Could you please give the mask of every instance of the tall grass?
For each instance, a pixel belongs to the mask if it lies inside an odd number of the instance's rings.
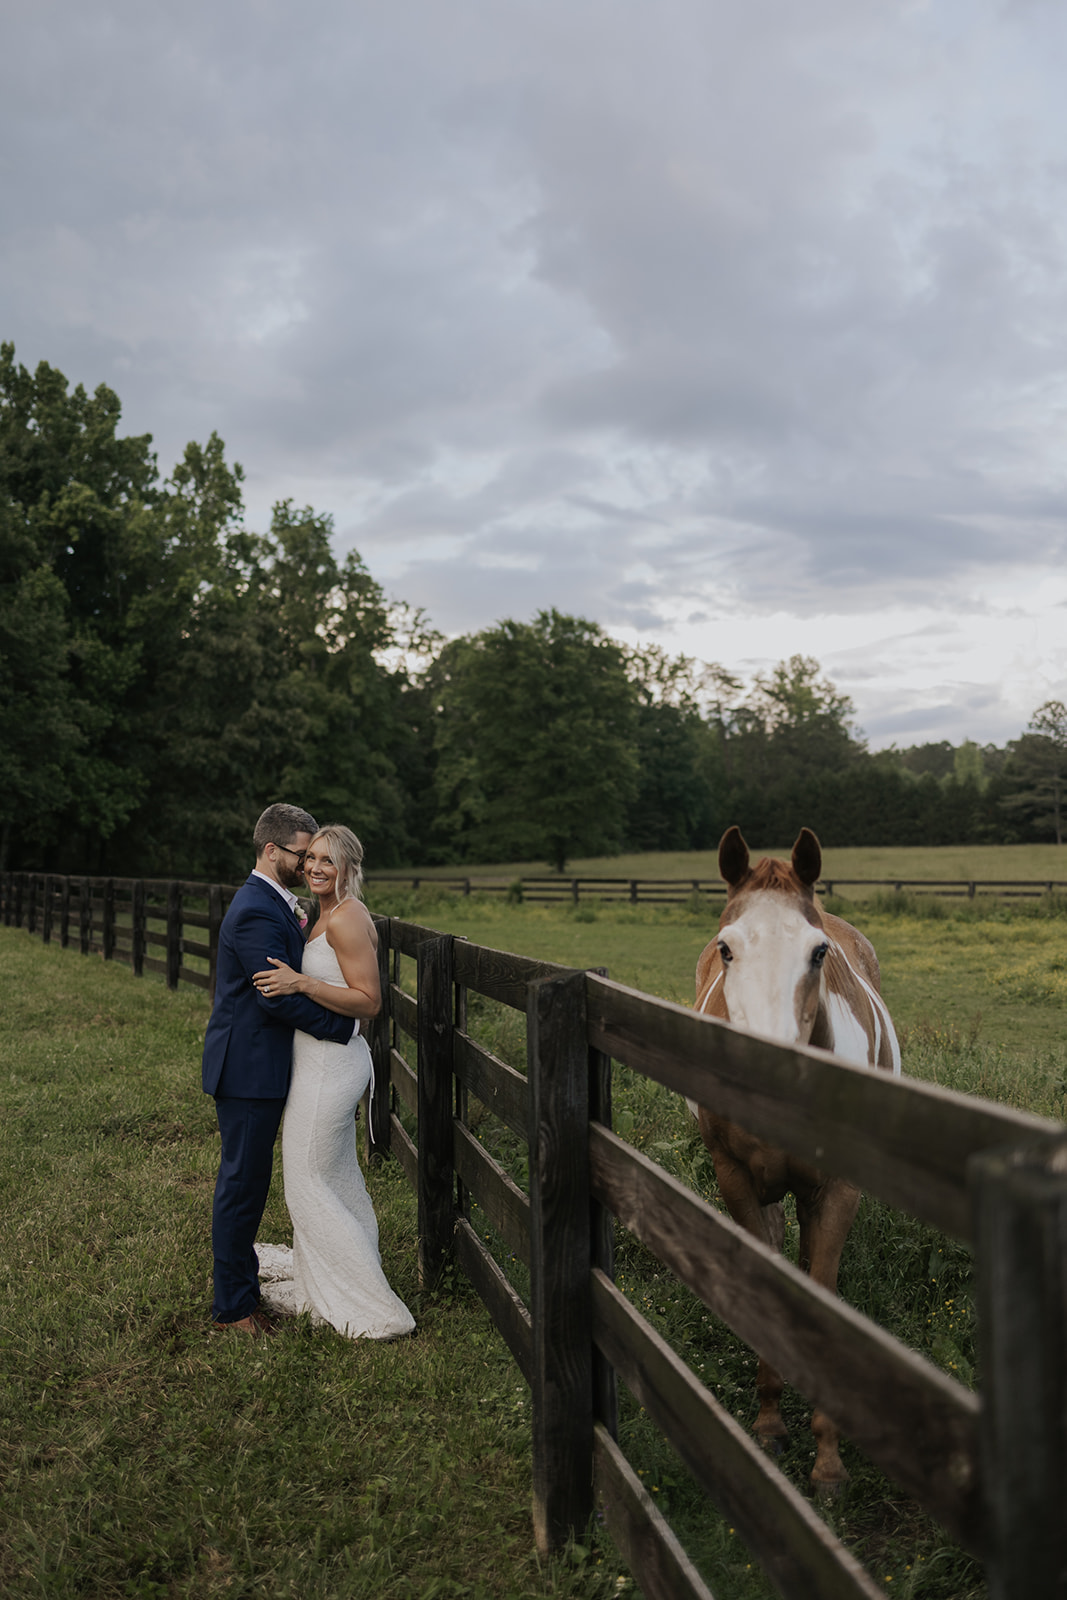
[[[210,1201],[217,1151],[211,1103],[199,1093],[199,1053],[207,1005],[201,993],[168,994],[157,981],[0,929],[0,979],[7,1002],[0,1046],[0,1190],[11,1225],[0,1277],[0,1454],[6,1487],[0,1519],[0,1590],[16,1596],[589,1596],[591,1600],[632,1587],[609,1544],[596,1530],[558,1562],[540,1566],[531,1547],[528,1391],[482,1308],[458,1280],[439,1299],[421,1295],[415,1279],[415,1206],[395,1162],[370,1171],[389,1277],[417,1315],[417,1338],[403,1345],[354,1344],[301,1321],[265,1347],[210,1333]],[[938,920],[873,907],[854,912],[875,941],[904,1046],[906,1072],[1062,1117],[1067,1075],[1057,971],[1063,922],[1036,909],[960,905]],[[386,907],[496,946],[574,965],[608,965],[613,976],[676,1000],[691,999],[692,967],[713,926],[707,908],[594,907],[592,922],[567,911],[421,893]],[[961,1246],[867,1198],[852,1233],[840,1278],[844,1298],[966,1383],[976,1367],[969,1257]],[[975,1600],[985,1592],[978,1566],[846,1443],[850,1492],[828,1515],[887,1591],[921,1600]],[[755,1417],[753,1354],[628,1235],[618,1234],[617,1275],[625,1292],[746,1425]],[[763,1600],[771,1592],[731,1527],[712,1512],[641,1410],[622,1393],[621,1442],[723,1600]],[[616,1131],[717,1204],[712,1163],[681,1100],[621,1066],[613,1088]],[[501,1057],[523,1066],[523,1018],[471,996],[470,1029]],[[793,1436],[781,1469],[804,1488],[813,1458],[806,1401],[787,1390],[785,1412]],[[482,1138],[521,1183],[527,1152],[484,1108],[471,1107]],[[284,1243],[291,1237],[277,1176],[261,1236]],[[520,1291],[525,1274],[497,1248]],[[1026,983],[1045,998],[1019,1000]]]
[[[159,982],[0,929],[0,977],[6,1002],[0,1052],[0,1193],[7,1222],[0,1274],[0,1457],[4,1486],[0,1523],[0,1590],[5,1596],[292,1597],[579,1597],[615,1594],[622,1570],[609,1552],[578,1548],[542,1567],[531,1545],[529,1394],[483,1309],[461,1285],[436,1299],[421,1294],[415,1281],[415,1206],[395,1162],[369,1173],[389,1276],[416,1315],[418,1334],[402,1344],[353,1343],[301,1319],[269,1343],[210,1330],[210,1206],[218,1148],[211,1103],[199,1090],[199,1056],[207,1005],[198,993],[169,994]],[[277,1173],[261,1235],[282,1243],[291,1238]]]

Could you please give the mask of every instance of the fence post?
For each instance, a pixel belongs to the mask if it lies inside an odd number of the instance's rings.
[[[92,940],[92,887],[91,880],[86,877],[81,880],[79,899],[79,939],[80,953],[86,956],[90,952]]]
[[[60,905],[60,946],[64,949],[69,948],[70,932],[71,881],[69,876],[64,876],[61,880]]]
[[[614,1367],[594,1345],[592,1352],[592,1380],[594,1416],[616,1440],[618,1436],[618,1386]],[[589,1120],[600,1123],[610,1131],[612,1127],[611,1074],[611,1057],[591,1047],[588,1052]],[[590,1207],[591,1266],[599,1269],[614,1282],[614,1217],[610,1209],[591,1199]],[[609,975],[607,968],[592,969],[605,978]]]
[[[208,891],[208,904],[209,926],[208,933],[209,955],[209,997],[214,1000],[217,977],[218,955],[221,926],[223,918],[222,889],[219,884],[211,884]]]
[[[23,920],[23,901],[25,882],[25,874],[19,873],[16,881],[15,896],[15,926],[21,929]]]
[[[417,954],[418,976],[418,1259],[420,1284],[432,1290],[453,1250],[454,1218],[452,1055],[453,991],[452,935],[444,935],[420,943]]]
[[[166,933],[166,981],[168,988],[174,990],[178,989],[181,958],[182,909],[181,884],[172,880],[168,886]]]
[[[1024,1600],[1067,1593],[1067,1381],[1067,1137],[1056,1135],[1021,1149],[988,1151],[972,1158],[969,1167],[974,1212],[981,1363],[983,1372],[982,1449],[989,1545],[986,1563],[990,1600]]]
[[[546,1555],[560,1549],[570,1535],[582,1536],[592,1511],[592,1396],[588,1134],[589,1104],[589,1054],[586,1035],[586,976],[578,972],[529,986],[527,1005],[527,1048],[530,1103],[531,1311],[533,1338],[533,1522],[538,1551]]]
[[[113,960],[115,943],[115,895],[114,880],[109,877],[104,881],[103,892],[103,933],[102,938],[103,960],[108,961]]]
[[[31,935],[37,932],[37,900],[38,878],[37,874],[30,874],[29,879],[27,903],[27,930]]]
[[[43,878],[43,883],[41,913],[41,935],[43,944],[51,942],[53,915],[53,907],[52,876],[46,873]]]
[[[377,955],[381,1000],[381,1009],[371,1028],[370,1039],[374,1077],[374,1093],[370,1100],[366,1129],[367,1156],[389,1154],[391,1142],[391,1053],[392,1039],[391,999],[391,925],[388,917],[374,916],[374,921],[378,936]]]
[[[143,976],[147,942],[146,935],[147,926],[145,886],[143,879],[133,881],[132,889],[131,910],[132,926],[131,933],[132,955],[132,968],[135,976]]]

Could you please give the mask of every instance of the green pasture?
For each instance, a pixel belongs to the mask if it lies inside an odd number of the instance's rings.
[[[395,1162],[370,1171],[389,1277],[417,1315],[417,1337],[396,1345],[353,1344],[301,1320],[270,1344],[248,1344],[210,1332],[210,1201],[217,1151],[211,1103],[199,1092],[199,1052],[208,1003],[198,990],[169,994],[160,981],[0,928],[3,1188],[8,1242],[0,1272],[0,1455],[5,1483],[0,1525],[0,1592],[17,1596],[578,1597],[634,1592],[611,1544],[595,1530],[557,1562],[540,1565],[531,1546],[528,1390],[481,1307],[460,1282],[429,1298],[415,1284],[415,1206]],[[1066,919],[1056,906],[953,905],[940,917],[926,904],[877,903],[856,915],[881,954],[885,989],[902,1029],[907,1071],[1062,1118],[1067,1075],[1063,1038]],[[508,906],[493,898],[371,891],[372,906],[496,946],[575,965],[607,966],[613,977],[678,1001],[691,999],[693,965],[717,918],[706,908]],[[844,1297],[966,1382],[975,1372],[969,1261],[963,1248],[868,1200],[853,1231],[841,1279]],[[980,1569],[853,1451],[851,1488],[830,1516],[890,1594],[940,1600],[983,1596]],[[739,1417],[753,1418],[753,1356],[627,1236],[618,1239],[618,1281]],[[730,1527],[708,1511],[681,1466],[623,1394],[620,1435],[645,1481],[692,1549],[719,1600],[762,1600],[771,1593]],[[626,1137],[712,1199],[714,1173],[679,1099],[620,1067],[614,1085],[616,1125]],[[472,1028],[508,1058],[522,1061],[522,1019],[472,1001]],[[804,1400],[787,1396],[793,1439],[782,1468],[803,1485],[812,1460]],[[278,1171],[261,1236],[284,1243],[291,1237]],[[520,1177],[523,1157],[485,1117],[482,1136]]]
[[[829,878],[998,880],[1067,880],[1067,847],[1048,844],[925,847],[860,847],[823,850],[823,875]],[[717,849],[699,852],[655,852],[604,857],[577,858],[568,862],[565,877],[718,879]],[[414,866],[403,871],[432,878],[483,877],[507,883],[523,877],[543,877],[555,875],[543,860],[427,868]],[[770,854],[788,859],[793,841],[769,842],[747,839],[753,858]],[[373,877],[373,862],[368,863],[368,871]]]

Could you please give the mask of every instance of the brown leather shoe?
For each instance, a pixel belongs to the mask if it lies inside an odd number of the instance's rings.
[[[257,1308],[246,1317],[229,1322],[215,1321],[212,1325],[214,1330],[221,1331],[231,1329],[247,1333],[254,1337],[276,1334],[278,1326],[264,1310]]]

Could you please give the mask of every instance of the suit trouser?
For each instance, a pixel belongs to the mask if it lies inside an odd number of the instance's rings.
[[[226,1098],[215,1100],[222,1147],[220,1166],[214,1197],[212,1227],[214,1266],[214,1302],[211,1314],[216,1321],[231,1322],[247,1316],[259,1303],[258,1259],[253,1247],[270,1188],[274,1146],[285,1103],[284,1099]]]

